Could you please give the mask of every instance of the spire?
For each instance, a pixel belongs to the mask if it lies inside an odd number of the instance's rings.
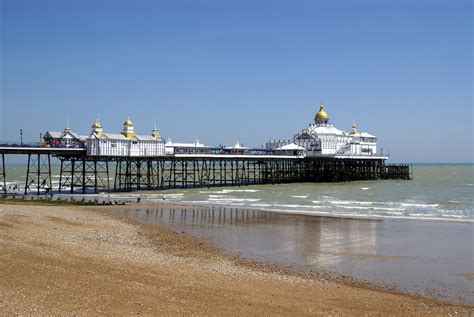
[[[160,137],[160,135],[159,135],[156,123],[156,117],[154,120],[154,126],[152,130],[151,136],[156,139]]]
[[[69,126],[69,124],[68,115],[66,118],[66,126],[64,130],[66,131],[70,131],[71,130]]]
[[[358,134],[357,127],[355,120],[353,120],[352,128],[350,133],[348,134],[352,135],[356,135]]]

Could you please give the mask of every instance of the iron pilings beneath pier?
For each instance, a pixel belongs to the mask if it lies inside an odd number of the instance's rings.
[[[6,169],[5,158],[5,154],[2,153],[1,155],[1,159],[0,182],[1,187],[2,185],[1,191],[3,196],[6,196],[7,192],[6,177]]]
[[[87,188],[93,189],[96,194],[100,191],[110,191],[109,162],[106,160],[89,159],[88,157],[58,157],[60,160],[60,171],[59,190],[60,194],[66,187],[72,193],[79,188],[84,193],[86,193]]]
[[[36,190],[37,195],[40,195],[41,188],[45,190],[46,194],[52,194],[52,186],[51,163],[51,154],[28,154],[28,159],[26,175],[25,187],[24,192],[26,196],[29,190]]]
[[[244,160],[236,159],[219,159],[173,158],[154,159],[132,159],[126,158],[117,161],[114,188],[116,190],[122,190],[143,189],[154,190],[174,188],[189,188],[219,186],[237,186],[262,183],[266,182],[263,171],[266,165],[264,161],[253,160],[249,159]]]
[[[71,193],[81,191],[82,193],[107,191],[156,190],[179,188],[191,188],[221,186],[242,186],[256,184],[274,184],[298,182],[338,182],[360,180],[393,179],[410,179],[410,170],[408,165],[385,165],[384,159],[330,158],[317,157],[309,158],[247,157],[177,157],[173,156],[153,157],[100,157],[78,156],[57,156],[61,162],[59,191],[63,192],[66,187]],[[109,171],[109,165],[112,165],[112,171]],[[113,179],[113,187],[109,181]]]

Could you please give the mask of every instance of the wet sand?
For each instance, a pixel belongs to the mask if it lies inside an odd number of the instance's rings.
[[[474,233],[474,224],[458,222],[385,219],[354,219],[288,214],[263,211],[218,207],[212,208],[198,207],[193,209],[165,208],[121,208],[116,211],[145,223],[165,224],[179,232],[186,232],[208,240],[223,250],[256,260],[281,264],[296,267],[300,270],[326,272],[349,276],[358,280],[390,287],[397,290],[434,298],[474,305],[474,284],[471,277],[474,275],[472,238]]]
[[[253,315],[271,314],[288,315],[398,315],[402,314],[423,315],[469,315],[474,313],[473,306],[448,303],[376,289],[323,275],[293,272],[279,267],[224,255],[201,239],[170,230],[164,226],[143,224],[115,215],[117,207],[90,207],[15,205],[0,204],[0,313],[5,314],[154,314]]]

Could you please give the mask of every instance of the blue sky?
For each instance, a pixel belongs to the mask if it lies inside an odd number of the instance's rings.
[[[312,121],[322,99],[333,124],[347,131],[355,118],[360,129],[377,135],[384,150],[390,150],[393,161],[412,162],[473,162],[472,1],[443,0],[399,1],[195,1],[43,1],[1,0],[1,82],[0,141],[19,140],[19,129],[23,128],[25,140],[38,141],[40,132],[63,129],[67,116],[74,131],[87,134],[96,115],[100,116],[104,129],[109,132],[120,132],[122,121],[130,114],[139,133],[150,133],[155,117],[161,134],[176,141],[191,141],[196,138],[209,145],[232,144],[236,139],[250,146],[261,146],[269,139],[290,138]]]

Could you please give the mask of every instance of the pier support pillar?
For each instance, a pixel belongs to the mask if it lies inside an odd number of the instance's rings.
[[[1,190],[3,194],[3,195],[5,198],[7,194],[6,179],[6,169],[5,158],[5,154],[2,153],[1,160],[1,164],[0,177],[1,177],[0,181],[0,185],[2,186]]]
[[[25,189],[24,193],[27,194],[29,189],[36,189],[37,195],[40,195],[40,189],[44,189],[46,194],[52,194],[52,188],[51,165],[51,156],[48,154],[28,154],[28,161],[26,179],[25,185]]]
[[[60,173],[59,192],[61,192],[68,186],[71,194],[79,187],[84,194],[88,188],[92,188],[95,193],[99,193],[101,190],[106,192],[110,191],[110,186],[108,161],[101,161],[94,158],[89,160],[78,157],[60,157],[61,164],[60,169]]]

